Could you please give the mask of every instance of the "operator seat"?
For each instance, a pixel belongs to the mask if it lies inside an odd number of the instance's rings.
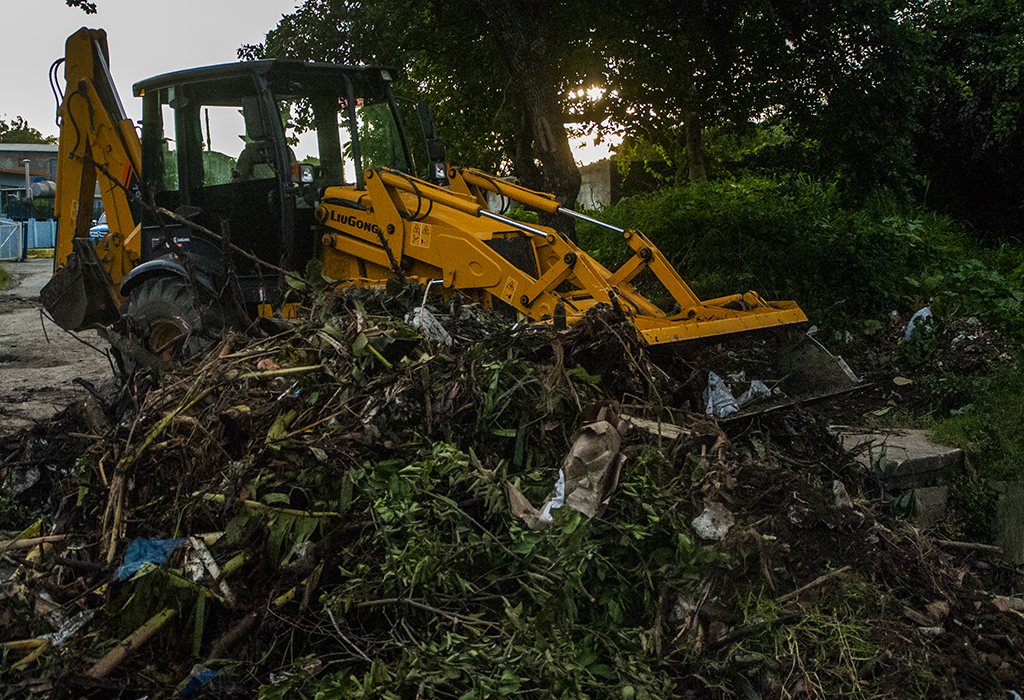
[[[273,178],[275,174],[275,158],[272,138],[266,127],[258,99],[254,97],[245,97],[243,101],[242,110],[246,133],[248,140],[237,161],[233,174],[233,179],[245,181],[255,179]]]
[[[273,179],[276,174],[276,162],[272,135],[268,132],[257,98],[243,98],[243,117],[245,122],[246,134],[249,139],[238,159],[232,175],[234,180],[245,181],[256,179]],[[292,179],[296,180],[298,169],[295,154],[289,146],[292,175]]]

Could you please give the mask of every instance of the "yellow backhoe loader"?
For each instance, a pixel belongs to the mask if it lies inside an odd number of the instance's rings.
[[[271,315],[282,286],[281,270],[304,270],[309,260],[320,260],[325,276],[355,285],[377,286],[396,276],[438,286],[447,294],[458,292],[487,306],[504,304],[540,323],[560,315],[571,325],[597,304],[613,304],[629,316],[647,343],[659,344],[803,322],[807,318],[794,301],[766,301],[754,292],[701,301],[663,255],[640,231],[614,228],[634,254],[613,273],[555,230],[506,217],[496,202],[516,202],[532,209],[595,221],[559,205],[553,195],[532,191],[473,169],[447,166],[427,109],[415,108],[427,156],[419,178],[388,69],[290,61],[253,61],[174,72],[135,83],[133,92],[142,99],[141,136],[126,116],[111,81],[105,32],[83,29],[68,38],[64,63],[66,86],[60,106],[60,150],[56,202],[59,221],[54,277],[43,291],[43,303],[61,327],[75,329],[110,323],[124,313],[142,328],[151,350],[161,352],[176,343],[182,349],[212,321],[206,300],[230,299],[249,315]],[[675,301],[668,314],[635,290],[633,279],[648,270]],[[110,230],[97,244],[88,239],[97,181]]]

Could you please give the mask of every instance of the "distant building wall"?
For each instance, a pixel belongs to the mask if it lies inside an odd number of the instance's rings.
[[[599,209],[613,204],[617,197],[617,192],[614,191],[615,179],[618,175],[617,166],[614,160],[606,159],[580,167],[581,185],[578,206],[584,209]]]
[[[0,143],[0,212],[4,211],[8,198],[20,199],[24,195],[25,179],[25,170],[23,160],[29,160],[29,175],[31,180],[55,180],[57,168],[59,148],[58,144],[20,144]]]
[[[578,201],[578,207],[586,209],[598,209],[615,204],[624,197],[656,191],[665,187],[670,181],[672,170],[666,163],[658,161],[632,163],[625,178],[619,170],[617,158],[614,157],[580,167],[581,189]]]
[[[40,177],[55,181],[59,148],[57,144],[20,144],[0,143],[0,171],[7,173],[13,172],[21,175],[21,183],[24,183],[24,169],[23,160],[28,159],[29,163],[30,174],[33,178]]]

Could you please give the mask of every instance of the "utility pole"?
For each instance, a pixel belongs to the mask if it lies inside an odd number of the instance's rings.
[[[21,261],[27,261],[28,239],[28,224],[30,220],[34,222],[34,199],[31,186],[30,165],[30,160],[26,158],[21,161],[24,166],[26,195],[29,201],[29,212],[28,219],[22,220],[22,246]],[[22,213],[24,218],[24,209],[22,206]]]

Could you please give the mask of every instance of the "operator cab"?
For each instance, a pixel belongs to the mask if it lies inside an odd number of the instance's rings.
[[[378,165],[413,174],[414,166],[401,117],[390,87],[391,73],[386,69],[284,61],[252,61],[170,73],[136,83],[133,94],[143,98],[142,147],[142,175],[157,204],[231,240],[232,244],[271,264],[293,270],[318,256],[319,241],[313,213],[326,186],[364,187],[364,170]],[[226,268],[222,244],[182,225],[166,226],[148,214],[143,221],[142,262],[171,256],[176,245],[188,250],[191,263],[213,284]],[[268,291],[277,288],[277,279],[265,268],[237,254],[229,259],[246,303],[266,303]]]

